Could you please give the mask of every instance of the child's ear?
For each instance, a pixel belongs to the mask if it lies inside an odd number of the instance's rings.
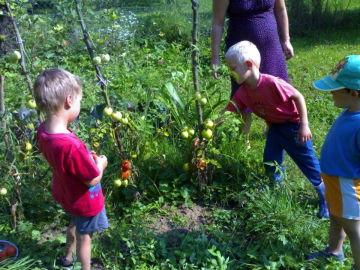
[[[67,95],[65,99],[65,108],[70,108],[73,102],[73,97],[71,95]]]
[[[252,62],[249,60],[248,60],[245,62],[249,69],[250,68],[253,66],[253,62]]]
[[[355,98],[358,98],[359,96],[359,92],[355,90],[351,90],[350,93],[351,96]]]

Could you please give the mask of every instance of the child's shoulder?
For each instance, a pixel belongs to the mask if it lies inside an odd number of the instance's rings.
[[[295,90],[295,87],[293,86],[288,82],[279,77],[274,76],[269,74],[261,74],[260,78],[260,82],[262,86],[271,86],[275,89],[290,89]]]
[[[262,80],[266,82],[273,83],[278,83],[286,85],[290,85],[291,87],[291,84],[283,79],[281,78],[270,74],[262,73],[261,76]]]

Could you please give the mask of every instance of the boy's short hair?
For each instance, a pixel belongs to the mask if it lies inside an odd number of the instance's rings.
[[[261,58],[260,53],[256,46],[256,45],[249,41],[241,41],[231,46],[226,53],[225,56],[226,59],[232,58],[237,60],[238,63],[241,64],[245,63],[246,61],[250,61],[257,65],[258,67],[260,66]]]
[[[58,111],[65,102],[65,98],[69,95],[76,95],[81,93],[82,89],[82,82],[80,78],[76,76],[65,70],[61,69],[53,68],[55,69],[48,69],[43,71],[37,78],[34,85],[34,94],[37,105],[40,111],[47,112],[54,112]]]

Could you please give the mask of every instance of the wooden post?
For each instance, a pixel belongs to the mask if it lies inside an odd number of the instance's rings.
[[[5,0],[5,5],[10,17],[10,20],[14,28],[14,33],[15,31],[16,38],[18,45],[19,50],[21,55],[20,64],[22,68],[24,76],[25,76],[26,80],[31,96],[34,96],[33,89],[33,85],[29,76],[29,73],[26,68],[25,57],[25,51],[20,33],[17,27],[16,22],[14,18],[9,3],[8,5],[8,0]],[[39,121],[42,122],[43,120],[39,111],[40,110],[37,110],[38,116]]]
[[[86,27],[85,23],[82,16],[79,1],[75,0],[76,7],[76,11],[78,15],[83,33],[84,37],[84,41],[88,50],[91,59],[95,58],[94,57],[94,53],[93,50]],[[97,76],[99,80],[102,91],[102,94],[107,105],[107,106],[111,106],[111,104],[108,96],[106,91],[107,85],[101,73],[100,68],[98,65],[94,64],[94,66]],[[112,124],[115,131],[115,135],[120,153],[121,158],[125,158],[125,151],[122,143],[121,138],[116,122],[112,119]]]
[[[192,42],[192,62],[193,82],[194,86],[195,94],[200,94],[199,88],[197,67],[198,65],[197,55],[198,51],[197,45],[198,25],[199,24],[198,17],[198,9],[199,7],[198,0],[191,0],[193,13],[193,19]],[[194,158],[198,159],[199,153],[201,150],[201,156],[205,158],[206,150],[206,146],[201,143],[203,140],[201,133],[204,128],[203,118],[201,105],[199,101],[200,100],[196,100],[196,108],[198,117],[199,133],[199,137],[200,141],[199,146],[195,151]],[[203,186],[207,184],[207,166],[200,168],[197,161],[196,161],[198,169],[198,189],[199,197],[202,198],[202,192]]]
[[[18,216],[17,207],[20,200],[20,192],[21,182],[20,175],[16,166],[14,163],[14,157],[8,135],[6,127],[5,109],[5,105],[4,96],[5,98],[4,89],[4,82],[5,78],[0,72],[0,116],[2,120],[2,132],[4,140],[6,147],[6,153],[8,157],[11,169],[11,175],[15,178],[15,183],[13,191],[13,200],[11,204],[9,201],[10,207],[10,213],[11,211],[13,229],[17,230],[17,222]]]

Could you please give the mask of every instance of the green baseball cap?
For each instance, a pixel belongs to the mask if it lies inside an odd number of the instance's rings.
[[[313,86],[317,89],[321,91],[333,91],[340,90],[345,88],[355,90],[360,90],[360,55],[349,55],[338,62],[335,68],[331,71],[329,75],[320,80],[313,82]]]

